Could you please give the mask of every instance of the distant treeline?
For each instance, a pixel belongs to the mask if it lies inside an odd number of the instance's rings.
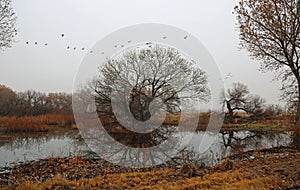
[[[72,114],[72,95],[67,93],[44,93],[33,90],[29,90],[22,92],[15,92],[10,88],[4,85],[0,85],[0,116],[20,116],[33,115],[33,116],[37,115],[52,114],[56,113],[67,114]]]

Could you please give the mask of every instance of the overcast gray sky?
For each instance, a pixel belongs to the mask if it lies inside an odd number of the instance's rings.
[[[0,82],[18,91],[30,89],[46,92],[53,92],[62,91],[71,92],[74,78],[78,67],[88,51],[96,42],[114,31],[127,26],[143,23],[158,23],[172,25],[182,29],[194,35],[206,46],[223,72],[224,77],[231,72],[233,76],[225,80],[226,86],[230,86],[232,82],[241,82],[247,85],[252,93],[258,94],[267,99],[268,103],[278,103],[280,83],[273,81],[273,73],[262,73],[258,71],[259,63],[250,59],[245,50],[238,50],[238,33],[235,26],[235,17],[232,13],[233,8],[237,1],[205,0],[101,0],[13,0],[13,7],[18,17],[18,23],[19,33],[12,48],[0,53]],[[76,47],[76,50],[67,50],[66,46]],[[61,33],[66,34],[62,39]],[[25,45],[28,40],[30,45]],[[35,41],[39,45],[34,45]],[[85,51],[80,50],[84,47]]]

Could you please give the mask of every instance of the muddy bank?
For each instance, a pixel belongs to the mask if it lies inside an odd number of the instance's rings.
[[[86,185],[96,180],[97,186],[94,188],[87,186],[92,189],[97,189],[101,188],[110,189],[122,189],[127,186],[133,188],[146,188],[138,180],[149,181],[146,183],[152,185],[165,184],[160,187],[170,187],[167,185],[173,185],[180,181],[184,184],[188,184],[195,179],[195,185],[197,184],[201,187],[199,183],[205,181],[208,177],[217,176],[226,178],[232,175],[241,176],[235,177],[232,183],[239,183],[246,179],[251,184],[258,180],[262,180],[262,185],[267,187],[296,189],[300,189],[300,152],[289,148],[275,148],[273,149],[267,149],[259,151],[245,153],[239,156],[233,156],[220,164],[212,167],[196,166],[192,165],[188,167],[180,165],[171,164],[158,166],[154,168],[139,169],[121,168],[99,159],[91,159],[78,157],[70,158],[50,158],[33,162],[25,163],[14,167],[11,172],[0,174],[0,185],[4,188],[12,188],[25,183],[40,184],[45,183],[49,184],[49,180],[53,182],[59,178],[60,184],[71,189],[79,186],[81,183],[73,183],[87,179]],[[209,183],[209,188],[221,187],[225,187],[227,182],[225,179],[223,183],[219,182],[215,184]],[[122,186],[117,186],[122,175],[125,181],[122,182]],[[136,181],[131,179],[136,178]]]

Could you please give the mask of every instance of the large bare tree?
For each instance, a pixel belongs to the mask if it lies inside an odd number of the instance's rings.
[[[240,36],[240,42],[241,46],[249,51],[251,56],[261,62],[261,68],[265,71],[275,71],[278,79],[282,80],[284,88],[297,85],[295,90],[297,97],[296,125],[300,127],[300,67],[299,63],[300,53],[300,0],[241,0],[235,8]]]
[[[13,2],[10,0],[0,0],[0,50],[3,50],[7,48],[11,47],[13,41],[17,33],[16,24],[16,16],[12,8],[11,2]]]
[[[190,112],[192,107],[210,100],[210,91],[208,87],[206,73],[193,62],[175,49],[161,46],[142,47],[126,50],[115,57],[108,59],[99,70],[99,75],[93,82],[93,84],[96,106],[99,117],[104,127],[113,138],[129,147],[140,148],[148,148],[155,147],[165,141],[176,132],[176,126],[155,126],[155,119],[162,117],[166,113],[177,113],[184,112],[188,106]],[[121,154],[120,160],[124,160],[127,157],[133,157],[138,160],[143,151],[138,151],[134,154],[131,149],[123,149],[109,150],[112,156]],[[149,160],[153,163],[162,156],[150,151],[148,157],[142,160]],[[175,150],[176,143],[175,142],[166,148],[158,152],[162,153]],[[116,133],[115,128],[123,130]],[[100,142],[108,144],[112,141]],[[140,133],[138,128],[143,129]],[[154,117],[154,122],[150,122]],[[102,140],[106,138],[101,136]],[[146,124],[149,120],[150,124]]]
[[[182,104],[186,102],[205,102],[209,100],[210,96],[210,92],[207,83],[207,78],[205,72],[198,68],[195,63],[185,58],[175,49],[156,46],[151,48],[127,51],[115,59],[109,59],[99,71],[99,77],[95,82],[96,101],[98,108],[98,112],[111,114],[112,92],[114,90],[114,95],[118,97],[119,101],[130,102],[126,105],[118,104],[120,110],[129,107],[131,113],[136,120],[146,121],[158,110],[163,108],[159,106],[165,105],[165,111],[170,112],[180,112]],[[153,113],[148,112],[151,106]]]

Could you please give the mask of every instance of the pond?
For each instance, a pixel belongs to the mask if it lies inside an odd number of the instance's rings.
[[[78,133],[74,131],[69,131],[67,132],[56,132],[40,135],[29,135],[25,136],[15,135],[7,135],[5,136],[1,135],[0,144],[0,166],[2,169],[1,173],[7,168],[19,163],[51,157],[83,156],[91,152],[90,150]],[[230,155],[236,154],[250,150],[253,150],[283,146],[288,146],[292,143],[291,132],[265,132],[237,131],[239,132],[230,131],[216,134],[200,132],[193,134],[189,147],[198,153],[197,156],[207,165],[215,165],[223,158]],[[203,139],[205,135],[207,140],[211,139],[214,142],[208,147],[200,143]]]
[[[67,132],[53,132],[45,134],[15,135],[6,135],[1,137],[0,144],[0,167],[12,166],[12,165],[20,163],[34,160],[43,159],[49,157],[64,157],[85,154],[83,153],[89,150],[85,143],[81,139],[77,132],[71,131]]]
[[[277,147],[287,147],[291,145],[292,141],[292,132],[285,132],[263,131],[253,131],[244,130],[240,131],[233,131],[221,132],[217,134],[213,133],[205,133],[201,132],[193,136],[190,142],[190,146],[193,151],[199,153],[197,158],[199,159],[207,165],[215,165],[219,163],[223,159],[229,156],[238,155],[241,153],[245,152]],[[201,140],[206,136],[207,141],[212,140],[213,142],[210,147],[205,147],[205,142],[201,144]]]

